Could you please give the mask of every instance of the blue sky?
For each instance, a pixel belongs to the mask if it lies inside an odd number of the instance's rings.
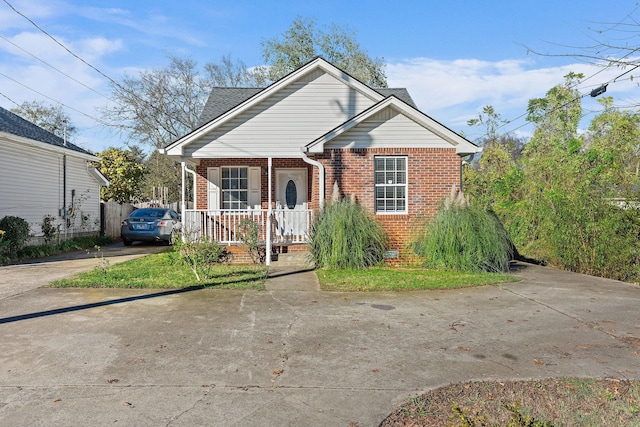
[[[612,28],[614,23],[640,20],[640,11],[635,0],[543,0],[359,1],[318,0],[314,1],[268,0],[205,1],[197,0],[166,1],[162,0],[0,0],[0,107],[13,108],[15,102],[38,100],[53,103],[52,99],[63,103],[78,129],[77,143],[93,151],[124,144],[122,138],[104,129],[90,117],[99,118],[98,109],[109,101],[100,94],[109,95],[108,80],[66,52],[30,23],[11,9],[10,5],[28,17],[78,55],[114,80],[144,69],[166,66],[168,53],[193,59],[202,65],[228,54],[250,66],[261,65],[261,42],[284,32],[296,17],[314,18],[320,26],[335,23],[352,29],[361,45],[371,56],[385,58],[388,82],[391,87],[406,87],[422,111],[472,140],[481,135],[480,129],[469,128],[465,122],[490,103],[504,119],[514,119],[525,114],[528,99],[542,96],[571,70],[591,76],[603,69],[570,57],[546,57],[529,53],[527,47],[539,51],[559,54],[578,51],[569,46],[588,46],[615,36],[617,44],[637,43],[633,38],[625,39],[620,31],[597,32]],[[607,95],[614,96],[618,105],[632,105],[640,99],[639,87],[628,75],[608,87]],[[587,80],[580,89],[583,94],[625,71],[612,67]],[[526,136],[530,130],[521,117],[505,126],[503,130]],[[585,97],[586,110],[596,110],[594,101]],[[47,62],[75,79],[69,79],[41,61]],[[584,127],[592,115],[585,118]]]

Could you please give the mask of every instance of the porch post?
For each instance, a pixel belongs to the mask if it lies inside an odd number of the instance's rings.
[[[185,172],[186,164],[184,160],[181,160],[181,210],[180,214],[182,219],[182,223],[184,224],[184,218],[186,207],[185,197],[186,193],[185,186],[185,177],[186,179]],[[185,232],[181,233],[182,237],[182,241],[185,242]]]
[[[272,228],[272,157],[268,157],[268,200],[267,219],[266,242],[266,264],[268,267],[271,263],[272,239],[272,234],[271,236]]]

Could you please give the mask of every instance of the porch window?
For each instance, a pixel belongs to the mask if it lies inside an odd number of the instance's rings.
[[[248,167],[221,167],[221,174],[222,206],[222,209],[247,209],[249,198],[249,190]]]
[[[375,180],[375,209],[377,213],[407,213],[407,158],[403,156],[376,156],[374,160]]]

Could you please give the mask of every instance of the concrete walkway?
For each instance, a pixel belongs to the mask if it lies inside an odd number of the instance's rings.
[[[520,379],[565,376],[640,378],[640,290],[639,286],[518,263],[515,273],[524,279],[519,283],[458,290],[397,293],[331,293],[300,285],[314,274],[272,270],[266,291],[194,290],[173,291],[109,289],[59,289],[37,288],[0,297],[0,419],[3,425],[243,426],[376,426],[404,400],[425,390],[450,383],[478,379]],[[16,287],[46,272],[37,268],[11,276]],[[2,287],[6,285],[4,268],[0,268]]]

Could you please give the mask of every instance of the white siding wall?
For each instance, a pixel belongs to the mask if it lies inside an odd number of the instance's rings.
[[[330,75],[318,72],[308,78],[295,82],[209,134],[187,148],[186,154],[201,158],[212,157],[246,157],[248,152],[260,157],[285,157],[299,154],[300,147],[322,135],[331,129],[341,124],[373,104],[372,100]],[[209,144],[213,139],[217,139],[214,143]]]
[[[34,236],[42,236],[40,225],[45,214],[54,215],[57,224],[62,224],[62,219],[58,214],[63,205],[63,154],[30,146],[0,138],[0,218],[8,215],[21,217],[29,223]],[[76,201],[82,199],[80,210],[90,217],[89,223],[82,227],[79,211],[74,226],[69,231],[75,232],[84,231],[99,231],[99,224],[95,225],[94,221],[99,218],[100,201],[99,186],[95,179],[87,172],[87,161],[67,154],[67,204],[71,205],[71,190],[76,189]]]
[[[416,147],[451,148],[452,145],[407,117],[390,108],[388,108],[332,140],[323,147],[328,149],[345,148],[411,148]]]

